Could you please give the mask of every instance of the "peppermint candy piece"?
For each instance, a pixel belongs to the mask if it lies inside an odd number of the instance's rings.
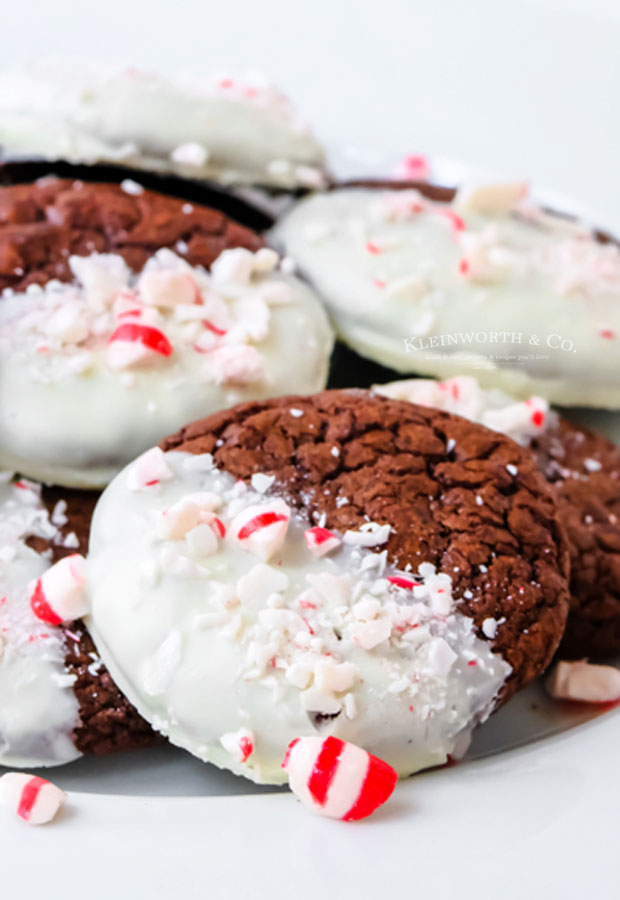
[[[219,497],[211,492],[199,492],[187,496],[162,511],[157,522],[157,532],[159,537],[166,540],[181,540],[190,531],[203,522],[208,525],[215,521],[214,509],[219,505]],[[215,533],[222,537],[220,529],[221,521],[213,529]]]
[[[31,585],[30,602],[33,613],[40,619],[52,625],[73,622],[88,612],[85,570],[86,561],[82,555],[75,554],[62,559],[47,570]]]
[[[611,666],[591,664],[583,660],[574,662],[561,661],[555,666],[547,680],[546,685],[548,691],[553,698],[591,703],[608,703],[620,701],[620,670]]]
[[[506,182],[508,183],[484,184],[465,184],[460,187],[453,202],[454,208],[464,213],[476,213],[484,215],[490,215],[507,214],[526,198],[529,191],[529,186],[527,182]]]
[[[340,545],[341,541],[333,532],[323,527],[317,526],[306,530],[304,533],[305,542],[307,547],[314,556],[321,557],[327,554]]]
[[[242,548],[252,553],[265,562],[274,556],[283,546],[290,518],[290,509],[283,500],[277,499],[268,504],[255,505],[247,507],[234,518],[230,526],[229,534],[232,540],[236,541]]]
[[[114,369],[128,368],[171,356],[173,349],[171,344],[165,334],[160,329],[134,321],[120,324],[110,337],[107,353],[107,361],[109,366]]]
[[[197,284],[190,274],[186,272],[164,270],[146,271],[140,276],[138,287],[141,299],[150,306],[169,308],[182,304],[192,304],[197,300],[201,303],[202,297]]]
[[[245,763],[252,754],[254,750],[255,739],[253,732],[245,728],[240,728],[239,731],[226,733],[220,738],[220,742],[227,752],[240,763]]]
[[[10,810],[29,825],[41,825],[50,822],[67,800],[66,794],[52,783],[42,778],[25,773],[11,772],[0,777],[0,804]]]
[[[289,775],[289,786],[301,801],[319,814],[344,821],[356,821],[369,816],[391,796],[398,778],[396,771],[384,761],[351,743],[329,735],[325,740],[318,737],[304,737],[293,740],[287,750],[282,766]]]
[[[154,447],[144,453],[134,461],[127,475],[127,488],[132,491],[145,490],[173,477],[173,473],[166,463],[164,453],[160,448]]]

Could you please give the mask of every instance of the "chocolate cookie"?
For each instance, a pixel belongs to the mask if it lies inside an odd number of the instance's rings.
[[[361,745],[407,774],[463,751],[473,726],[545,668],[558,646],[568,610],[568,554],[553,495],[528,452],[509,439],[455,416],[357,391],[329,391],[309,397],[291,396],[238,406],[187,426],[126,468],[105,491],[94,518],[90,553],[92,600],[90,625],[95,641],[116,682],[145,717],[173,741],[204,759],[259,781],[282,782],[281,760],[289,741],[298,736],[329,733]]]
[[[571,557],[571,606],[565,634],[559,652],[564,657],[602,656],[620,652],[620,449],[602,435],[558,417],[555,424],[533,441],[531,445],[541,470],[555,490],[562,522],[567,532]]]
[[[233,247],[244,247],[255,252],[264,244],[260,238],[216,209],[193,205],[185,201],[146,190],[129,180],[121,184],[84,182],[51,177],[29,184],[16,185],[0,189],[0,291],[8,287],[20,292],[32,284],[42,285],[53,279],[67,282],[75,278],[69,264],[70,255],[87,256],[93,253],[119,254],[133,271],[140,271],[157,250],[165,247],[176,249],[181,242],[183,258],[192,266],[209,266],[223,250]]]
[[[305,284],[280,269],[279,255],[264,246],[260,237],[217,210],[145,190],[132,182],[97,184],[51,178],[0,190],[0,334],[0,466],[43,482],[82,488],[101,487],[129,460],[187,421],[237,402],[279,394],[287,388],[309,393],[324,387],[333,337],[321,304]]]
[[[540,468],[556,493],[560,516],[567,533],[571,558],[571,607],[565,635],[559,650],[561,656],[598,656],[620,652],[620,449],[605,437],[581,425],[573,424],[549,409],[548,402],[537,396],[521,402],[499,391],[483,390],[474,378],[461,376],[443,382],[415,379],[374,386],[376,392],[393,398],[433,407],[458,414],[509,436],[533,451]]]
[[[98,495],[92,493],[41,488],[30,481],[4,482],[0,487],[0,550],[5,560],[0,578],[2,601],[0,609],[0,675],[2,702],[0,706],[0,764],[23,766],[63,764],[83,754],[102,754],[145,747],[157,741],[157,736],[117,689],[100,659],[82,621],[56,625],[36,617],[30,604],[34,583],[49,571],[52,562],[87,550],[90,518]],[[15,715],[14,704],[19,706],[19,715]]]
[[[264,231],[274,224],[274,212],[270,207],[276,204],[276,199],[270,202],[264,201],[262,193],[256,199],[250,191],[235,191],[211,182],[189,181],[176,175],[144,171],[137,171],[122,165],[88,165],[57,161],[51,162],[43,160],[19,158],[15,160],[0,159],[0,186],[22,185],[53,177],[73,182],[125,184],[137,183],[147,190],[186,201],[192,204],[217,210],[236,222],[254,231]]]

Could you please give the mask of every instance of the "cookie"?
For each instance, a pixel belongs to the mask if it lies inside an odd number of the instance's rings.
[[[104,492],[94,515],[89,558],[90,628],[97,647],[119,687],[158,730],[199,757],[260,782],[279,783],[286,779],[280,765],[287,746],[296,736],[333,735],[361,746],[405,775],[463,753],[473,726],[545,668],[560,641],[568,609],[568,554],[553,495],[528,452],[509,439],[455,416],[357,391],[329,391],[309,397],[292,396],[242,405],[189,425],[127,467]]]
[[[125,166],[105,164],[82,164],[34,159],[4,159],[0,157],[0,185],[8,187],[41,181],[50,177],[55,177],[69,181],[82,181],[86,183],[109,183],[128,186],[137,191],[136,184],[147,190],[184,200],[199,207],[206,207],[219,211],[235,222],[255,231],[262,232],[272,226],[283,201],[274,195],[267,204],[263,192],[233,190],[213,182],[202,182],[192,181],[167,173],[141,171],[133,172]]]
[[[262,246],[261,238],[219,212],[148,191],[134,184],[90,184],[48,178],[37,183],[0,189],[0,338],[0,466],[42,481],[72,487],[102,487],[124,464],[183,423],[239,401],[270,396],[292,387],[303,394],[324,387],[333,337],[322,308],[308,286],[279,270],[278,254]]]
[[[474,378],[460,377],[444,382],[417,379],[376,386],[377,392],[390,397],[430,406],[458,414],[508,435],[533,451],[540,469],[556,492],[561,520],[567,532],[571,561],[571,608],[559,654],[565,657],[601,656],[620,652],[620,449],[603,436],[556,414],[542,398],[535,397],[519,402],[498,391],[482,390]]]
[[[444,378],[462,374],[474,374],[483,386],[500,388],[520,398],[539,393],[554,403],[619,408],[620,392],[616,363],[620,326],[620,248],[580,222],[547,211],[527,200],[525,184],[465,186],[456,193],[419,184],[416,189],[390,189],[371,183],[367,186],[347,186],[300,200],[272,230],[272,243],[287,253],[324,298],[340,338],[360,354],[400,373],[416,373]]]
[[[226,77],[170,79],[156,73],[89,63],[49,60],[11,69],[0,74],[0,143],[6,154],[39,155],[50,160],[62,159],[72,162],[109,162],[146,170],[172,172],[193,179],[212,179],[227,184],[255,184],[290,189],[301,185],[315,187],[323,182],[324,152],[284,95],[261,77]]]
[[[56,626],[37,618],[30,604],[32,583],[49,571],[52,563],[68,555],[86,551],[90,517],[97,495],[87,493],[44,489],[29,480],[12,480],[5,472],[0,485],[0,727],[0,765],[25,767],[61,765],[86,754],[101,754],[150,746],[158,737],[117,689],[100,659],[82,622]]]

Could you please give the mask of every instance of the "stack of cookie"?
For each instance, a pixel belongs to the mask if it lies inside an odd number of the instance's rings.
[[[620,449],[550,409],[550,403],[616,406],[615,341],[620,332],[620,251],[580,224],[536,207],[522,183],[448,191],[421,183],[328,185],[323,152],[278,92],[263,83],[222,77],[207,85],[170,82],[158,76],[55,64],[0,76],[0,141],[7,157],[0,170],[0,660],[0,763],[13,766],[56,765],[80,756],[148,745],[163,736],[201,758],[259,782],[282,783],[284,751],[296,738],[329,736],[356,743],[405,775],[464,754],[474,727],[547,667],[558,650],[572,657],[616,652],[620,645]],[[393,381],[394,372],[443,378]],[[346,344],[333,356],[333,328]]]

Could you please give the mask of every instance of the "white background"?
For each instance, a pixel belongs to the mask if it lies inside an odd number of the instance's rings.
[[[619,221],[615,209],[620,181],[620,4],[619,0],[332,0],[221,0],[217,4],[206,0],[99,0],[91,3],[75,0],[5,0],[1,23],[3,61],[10,62],[51,55],[114,59],[124,64],[200,72],[257,68],[270,74],[293,98],[329,145],[351,145],[394,155],[420,151],[463,160],[498,173],[534,178],[538,184],[573,196],[607,223]]]

